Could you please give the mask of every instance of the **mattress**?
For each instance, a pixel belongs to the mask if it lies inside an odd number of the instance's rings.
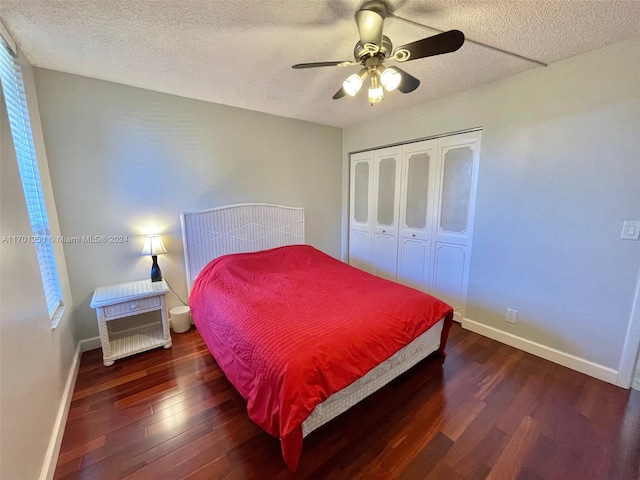
[[[441,335],[445,320],[442,319],[430,329],[385,361],[347,387],[332,395],[316,407],[308,418],[302,423],[303,436],[307,436],[311,432],[338,416],[365,398],[372,394],[431,354],[440,349]]]

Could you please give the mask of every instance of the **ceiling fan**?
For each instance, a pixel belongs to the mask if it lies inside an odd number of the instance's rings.
[[[332,99],[339,99],[346,95],[355,96],[361,88],[365,79],[370,78],[370,86],[368,90],[368,100],[371,105],[384,99],[384,90],[391,91],[397,88],[403,93],[410,93],[420,86],[419,80],[396,66],[386,67],[382,63],[391,60],[405,62],[427,57],[448,53],[458,50],[463,44],[465,40],[464,34],[457,30],[451,30],[394,48],[390,39],[382,33],[383,23],[388,14],[386,4],[378,0],[367,2],[356,12],[355,17],[360,39],[356,44],[354,50],[355,61],[334,61],[296,64],[291,67],[297,69],[320,67],[362,65],[363,67],[359,72],[348,77]]]

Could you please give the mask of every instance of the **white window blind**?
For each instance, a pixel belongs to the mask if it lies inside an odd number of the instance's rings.
[[[62,297],[49,226],[31,128],[23,79],[20,66],[16,60],[10,53],[6,44],[0,41],[0,78],[4,95],[17,160],[30,220],[31,229],[33,234],[32,241],[36,250],[50,318],[53,318],[58,308],[62,306]]]

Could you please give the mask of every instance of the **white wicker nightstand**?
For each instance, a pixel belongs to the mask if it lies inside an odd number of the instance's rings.
[[[116,285],[96,288],[90,306],[96,310],[103,353],[103,362],[105,366],[110,366],[118,359],[158,347],[171,348],[171,342],[166,305],[165,296],[169,289],[165,281],[155,282],[148,280],[144,280]],[[107,326],[108,321],[158,310],[161,312],[161,322],[142,326],[117,332],[110,335]]]

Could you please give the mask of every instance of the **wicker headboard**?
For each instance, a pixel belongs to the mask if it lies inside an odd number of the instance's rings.
[[[190,291],[197,276],[204,266],[213,259],[226,254],[250,252],[288,245],[304,243],[304,208],[254,203],[252,204],[239,204],[192,212],[182,212],[181,217],[182,231],[188,289]]]

